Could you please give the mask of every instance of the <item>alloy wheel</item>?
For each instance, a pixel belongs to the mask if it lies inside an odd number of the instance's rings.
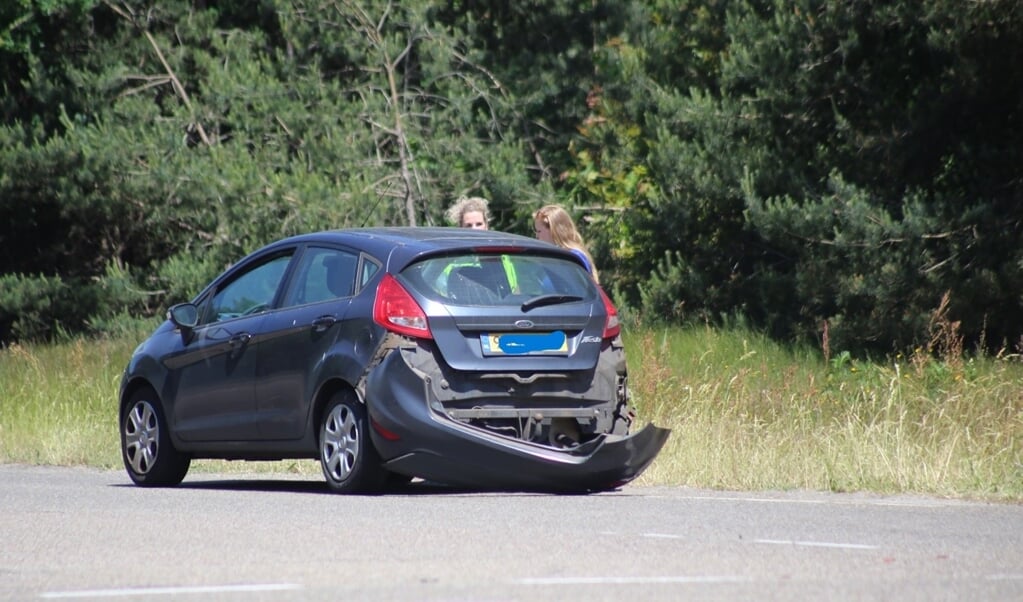
[[[136,403],[127,414],[124,425],[125,449],[125,456],[132,469],[138,474],[142,475],[147,474],[158,458],[159,450],[160,424],[154,408],[148,401],[142,400]]]
[[[324,467],[334,481],[339,482],[346,480],[355,468],[359,459],[361,443],[359,427],[356,418],[350,408],[343,404],[339,404],[333,408],[325,421],[321,449]]]

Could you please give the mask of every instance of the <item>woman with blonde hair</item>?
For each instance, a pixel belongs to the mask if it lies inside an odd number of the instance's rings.
[[[534,231],[537,238],[543,241],[551,243],[571,251],[581,258],[595,281],[599,282],[598,273],[591,256],[569,213],[559,205],[547,205],[534,212]]]

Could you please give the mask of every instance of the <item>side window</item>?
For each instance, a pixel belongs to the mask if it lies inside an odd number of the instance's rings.
[[[366,285],[372,277],[376,274],[380,267],[378,263],[366,256],[364,256],[359,284],[360,289]]]
[[[211,300],[206,321],[215,322],[260,312],[270,308],[290,260],[290,254],[273,258],[246,271],[218,290]]]
[[[310,247],[303,254],[296,271],[296,277],[285,302],[285,306],[296,306],[350,296],[354,293],[358,258],[356,254],[336,249],[314,247]]]

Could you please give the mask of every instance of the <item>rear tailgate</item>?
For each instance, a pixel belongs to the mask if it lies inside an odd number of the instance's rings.
[[[431,332],[444,362],[456,371],[541,372],[591,370],[596,366],[602,344],[602,334],[607,316],[599,291],[587,272],[573,261],[557,257],[509,254],[474,254],[433,258],[413,265],[401,274],[402,281],[417,298],[427,315]]]
[[[549,308],[532,314],[475,310],[471,316],[462,308],[449,308],[450,315],[430,317],[431,326],[438,349],[447,364],[456,371],[492,371],[533,372],[590,370],[595,367],[600,352],[603,317],[593,315],[594,302]]]

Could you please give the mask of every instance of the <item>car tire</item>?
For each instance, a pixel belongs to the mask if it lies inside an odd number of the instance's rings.
[[[136,485],[156,487],[177,485],[183,480],[190,466],[190,457],[175,449],[170,439],[170,434],[161,403],[153,390],[149,388],[142,388],[132,394],[125,405],[120,424],[122,459],[129,476]]]
[[[388,472],[381,467],[379,456],[371,440],[368,429],[369,423],[365,407],[351,391],[340,391],[333,396],[325,408],[319,431],[320,464],[329,488],[338,493],[379,493],[384,486]]]

